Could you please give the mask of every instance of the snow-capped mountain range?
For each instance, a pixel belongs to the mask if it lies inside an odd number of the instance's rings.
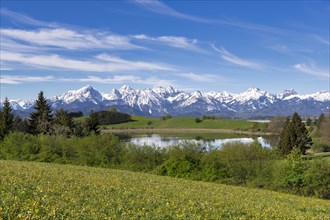
[[[279,94],[274,94],[255,88],[251,88],[244,92],[237,94],[226,92],[222,92],[180,91],[172,87],[160,87],[141,89],[134,89],[124,84],[120,89],[114,89],[109,93],[102,93],[98,91],[91,86],[86,86],[76,90],[71,90],[60,95],[52,97],[48,100],[53,109],[63,108],[69,111],[81,111],[86,115],[92,111],[105,110],[113,106],[119,111],[131,114],[154,117],[158,117],[166,114],[170,114],[174,116],[189,116],[214,115],[218,117],[237,118],[251,118],[280,115],[291,115],[294,111],[302,115],[311,116],[317,115],[329,111],[330,107],[330,91],[323,91],[308,95],[300,95],[292,89],[283,92]],[[18,113],[27,115],[28,113],[32,112],[35,102],[34,100],[10,100],[13,109]]]

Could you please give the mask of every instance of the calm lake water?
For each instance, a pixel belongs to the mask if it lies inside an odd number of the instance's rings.
[[[218,148],[228,143],[242,142],[243,143],[251,143],[257,141],[264,147],[272,147],[276,145],[279,137],[273,136],[252,136],[232,134],[117,134],[122,140],[131,143],[142,146],[143,145],[148,145],[162,148],[180,144],[185,143],[190,143],[201,144],[208,148],[209,147],[213,147]]]

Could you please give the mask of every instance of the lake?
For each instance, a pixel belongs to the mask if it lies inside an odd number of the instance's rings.
[[[252,136],[236,134],[203,134],[186,133],[182,134],[178,133],[158,133],[160,134],[152,133],[124,133],[126,134],[121,133],[116,135],[122,140],[128,143],[132,143],[139,146],[147,145],[164,148],[171,146],[180,144],[185,143],[190,143],[201,144],[208,148],[210,147],[219,148],[225,144],[230,143],[240,142],[245,143],[251,143],[257,141],[264,147],[272,147],[276,145],[278,140],[278,136]]]

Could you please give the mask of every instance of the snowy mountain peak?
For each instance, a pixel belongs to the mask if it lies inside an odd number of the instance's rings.
[[[124,86],[120,87],[119,92],[120,90],[120,92],[133,90],[130,86],[126,85],[122,85]]]
[[[295,90],[291,88],[292,89],[285,90],[281,93],[277,94],[276,97],[280,99],[283,99],[290,96],[296,95],[298,94]]]
[[[53,98],[52,101],[58,100],[62,100],[65,103],[71,103],[75,101],[85,102],[86,101],[90,101],[94,103],[95,104],[102,101],[103,98],[101,94],[91,86],[87,85],[77,90],[71,90],[62,94],[62,95]]]
[[[251,88],[250,88],[245,92],[251,92],[249,93],[254,92],[258,92],[261,90],[259,88],[253,87]]]
[[[268,92],[261,90],[257,88],[249,88],[248,90],[244,92],[234,96],[237,101],[243,102],[251,100],[258,100],[260,97],[265,96],[270,98],[272,96]]]
[[[78,91],[83,93],[91,90],[95,90],[92,86],[88,85],[85,86],[77,90],[78,93]]]
[[[164,98],[168,98],[169,96],[173,96],[177,94],[179,91],[170,86],[166,87],[158,86],[160,87],[155,87],[151,90],[155,93]]]
[[[318,101],[330,101],[330,92],[328,91],[319,91],[321,92],[317,92],[313,94],[308,95],[304,96],[307,98],[311,98]]]

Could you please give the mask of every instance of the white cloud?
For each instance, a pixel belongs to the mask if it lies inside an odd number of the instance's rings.
[[[298,64],[293,65],[293,68],[301,72],[312,75],[319,77],[325,78],[329,79],[330,78],[330,74],[329,70],[321,70],[317,68],[313,65],[309,65],[302,63]]]
[[[55,78],[52,76],[21,76],[5,75],[1,75],[0,78],[0,82],[3,84],[18,84],[30,82],[36,83],[37,82],[46,82],[53,81]]]
[[[321,43],[322,43],[329,46],[330,45],[330,41],[316,35],[313,35],[314,38]]]
[[[201,82],[214,82],[219,78],[215,75],[210,74],[206,74],[200,75],[202,74],[188,73],[184,73],[182,74],[178,74],[178,76],[186,78],[194,81]]]
[[[14,68],[18,64],[25,66],[33,67],[38,68],[46,68],[58,70],[59,69],[63,69],[83,71],[98,72],[130,71],[139,70],[148,70],[169,71],[174,70],[165,64],[149,62],[133,61],[125,60],[117,57],[113,57],[105,54],[102,54],[96,57],[97,59],[84,60],[70,59],[55,54],[47,55],[43,55],[27,53],[14,53],[1,50],[1,63],[3,63],[10,67]]]
[[[82,78],[66,78],[64,77],[56,78],[53,76],[31,76],[9,75],[0,75],[0,80],[2,84],[20,84],[34,82],[32,83],[45,82],[86,82],[90,83],[109,84],[143,84],[153,86],[171,86],[175,85],[175,81],[171,80],[161,79],[157,77],[150,77],[142,78],[138,76],[130,75],[116,75],[109,77],[89,76]]]
[[[213,22],[213,21],[207,19],[199,18],[201,17],[192,16],[182,13],[179,12],[166,5],[160,1],[156,0],[135,0],[134,2],[146,9],[157,13],[179,18],[187,20],[191,20],[193,21],[206,23]]]
[[[204,52],[204,50],[198,47],[198,40],[196,39],[190,39],[185,37],[179,36],[165,36],[153,37],[143,34],[139,34],[141,35],[135,35],[131,36],[132,38],[140,40],[148,41],[148,42],[160,44],[172,47],[185,49],[190,50],[192,50],[200,52]]]
[[[57,79],[61,81],[74,82],[87,82],[91,83],[91,82],[95,83],[104,84],[134,84],[138,83],[139,84],[143,84],[153,86],[171,86],[175,85],[175,81],[171,80],[161,79],[157,77],[150,77],[142,78],[138,76],[128,75],[115,75],[111,77],[104,77],[104,78],[96,76],[89,76],[85,78],[63,78]]]
[[[220,53],[220,54],[222,58],[223,59],[233,64],[250,68],[255,69],[260,69],[264,66],[262,64],[254,62],[240,58],[232,54],[223,48],[218,48],[213,45],[211,45],[214,50]]]
[[[129,38],[124,36],[116,35],[103,32],[81,31],[76,31],[68,29],[62,28],[58,28],[52,29],[46,28],[48,29],[27,30],[15,29],[1,29],[2,41],[6,42],[6,46],[10,46],[10,43],[20,44],[24,46],[28,45],[31,46],[48,47],[48,49],[54,48],[60,48],[73,50],[86,49],[113,49],[122,50],[143,48],[131,43]]]
[[[152,11],[156,13],[163,14],[169,16],[202,23],[210,23],[215,24],[235,27],[237,28],[251,30],[267,32],[272,33],[283,34],[287,34],[292,33],[289,31],[274,27],[263,25],[251,23],[236,21],[238,20],[228,19],[207,19],[203,18],[182,13],[177,11],[158,0],[134,0],[135,3],[141,6],[147,10]]]
[[[138,76],[128,75],[115,75],[112,77],[108,77],[104,78],[96,76],[88,76],[87,78],[71,79],[60,79],[63,81],[73,81],[86,82],[90,82],[104,84],[126,84],[128,83],[135,84],[135,83],[148,85],[155,86],[169,86],[174,84],[175,83],[173,80],[169,80],[161,79],[157,77],[152,77],[142,78]]]
[[[6,16],[22,23],[35,26],[44,27],[57,27],[57,25],[56,23],[46,22],[40,21],[25,15],[14,12],[10,10],[4,8],[0,8],[0,14],[4,16]]]

